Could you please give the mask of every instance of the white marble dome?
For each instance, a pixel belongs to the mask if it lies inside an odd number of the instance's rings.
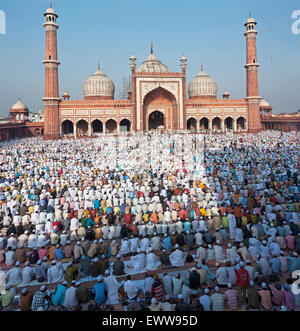
[[[270,105],[266,100],[262,99],[261,100],[259,104],[260,107],[270,107]]]
[[[17,103],[13,105],[11,109],[18,110],[25,110],[29,109],[27,107],[24,103],[22,103],[20,99],[19,99]]]
[[[46,10],[46,14],[51,14],[56,15],[56,11],[52,8],[52,6]]]
[[[169,72],[169,70],[167,66],[166,66],[160,61],[156,58],[152,51],[151,52],[151,53],[147,59],[147,60],[142,63],[136,70],[137,72],[146,73],[165,73]]]
[[[213,97],[217,97],[217,85],[215,81],[208,75],[203,71],[203,66],[200,73],[192,80],[192,81],[189,85],[188,90],[189,96],[190,98],[194,97],[209,96]]]
[[[103,97],[101,96],[114,98],[115,87],[114,84],[111,79],[101,72],[100,67],[98,63],[98,68],[94,75],[91,76],[85,81],[84,86],[84,97]]]

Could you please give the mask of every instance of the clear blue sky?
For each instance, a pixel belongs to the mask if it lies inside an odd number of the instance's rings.
[[[245,51],[244,24],[250,12],[258,22],[257,29],[259,33],[257,43],[259,68],[259,81],[260,95],[272,104],[275,112],[292,112],[300,109],[300,56],[300,35],[294,35],[291,30],[292,22],[291,15],[294,10],[300,9],[300,0],[290,0],[154,0],[149,1],[135,0],[86,0],[82,1],[66,0],[52,0],[53,6],[59,16],[58,42],[60,95],[68,88],[72,99],[83,99],[82,87],[85,80],[97,70],[97,60],[101,61],[101,69],[115,82],[117,98],[122,85],[123,77],[130,76],[129,58],[133,51],[137,58],[138,65],[146,59],[149,54],[150,42],[154,42],[154,54],[173,71],[180,71],[180,59],[183,54],[188,58],[188,82],[199,72],[203,62],[204,70],[217,81],[219,98],[226,89],[233,98],[245,97]],[[6,12],[7,35],[0,35],[0,115],[5,116],[19,97],[33,112],[43,108],[44,74],[42,62],[44,56],[45,33],[42,25],[44,21],[43,13],[49,6],[51,0],[1,0],[0,9]]]

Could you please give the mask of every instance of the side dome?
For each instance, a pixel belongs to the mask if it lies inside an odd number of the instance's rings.
[[[19,99],[17,103],[13,105],[11,109],[16,110],[28,110],[27,106]]]
[[[202,65],[201,71],[192,81],[189,85],[188,90],[189,96],[190,98],[206,96],[217,98],[217,85],[215,81],[208,75],[203,71],[203,67]]]
[[[104,97],[113,99],[114,98],[115,88],[114,84],[111,79],[101,72],[100,67],[98,63],[98,68],[94,75],[93,75],[86,80],[84,84],[84,96],[85,98],[94,97]]]
[[[261,108],[264,107],[270,107],[270,105],[266,100],[262,99],[261,100],[259,104],[259,105]]]

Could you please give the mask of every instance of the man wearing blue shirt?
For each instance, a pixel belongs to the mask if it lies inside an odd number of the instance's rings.
[[[93,294],[95,298],[95,302],[100,305],[106,301],[106,296],[108,291],[107,288],[106,284],[103,281],[103,277],[101,276],[100,275],[97,279],[98,283],[95,284],[93,290]]]
[[[61,250],[59,243],[57,246],[56,244],[56,249],[54,251],[54,256],[55,260],[60,260],[64,259],[64,253],[62,249]]]

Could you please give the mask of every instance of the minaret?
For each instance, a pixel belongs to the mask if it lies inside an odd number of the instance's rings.
[[[258,71],[259,65],[257,62],[256,39],[256,36],[258,33],[255,28],[256,24],[255,20],[250,16],[245,25],[246,29],[245,35],[246,39],[246,54],[247,52],[246,61],[246,65],[245,65],[247,77],[247,82],[246,80],[247,88],[248,116],[248,126],[249,132],[253,132],[253,133],[261,131],[261,121],[260,117],[259,100],[262,98],[259,96],[258,81]]]
[[[132,55],[129,60],[130,60],[131,74],[132,84],[132,92],[131,97],[133,108],[133,128],[131,128],[135,131],[137,127],[137,118],[136,99],[136,77],[135,73],[136,67],[136,60],[137,60],[134,54],[132,54]]]
[[[59,104],[60,100],[59,96],[58,75],[58,65],[60,64],[57,57],[57,33],[58,25],[56,24],[56,20],[58,16],[50,4],[50,8],[44,14],[46,22],[42,25],[45,27],[46,35],[46,39],[45,60],[42,62],[45,66],[45,95],[43,99],[44,103],[44,139],[49,140],[60,139],[60,132],[59,128],[60,124],[59,117]]]

